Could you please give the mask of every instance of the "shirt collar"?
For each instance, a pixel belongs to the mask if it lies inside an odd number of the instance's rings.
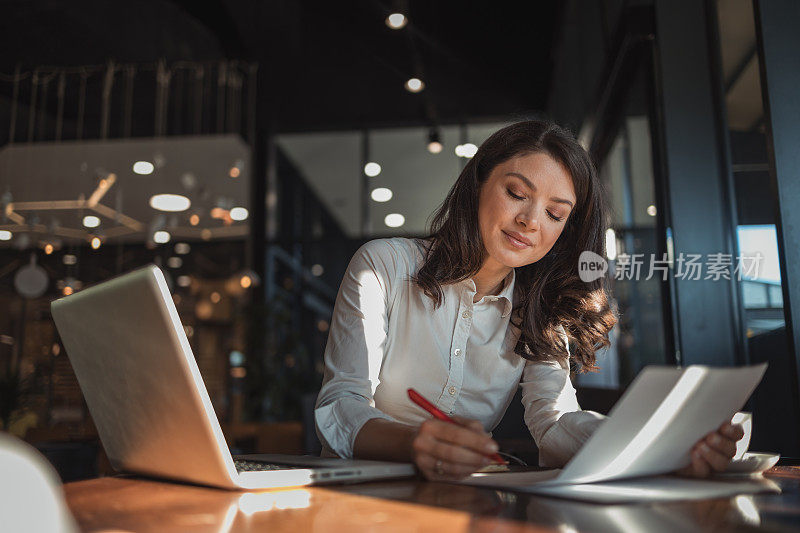
[[[513,267],[509,274],[504,279],[504,285],[502,291],[497,295],[490,297],[504,300],[504,307],[501,316],[506,317],[511,313],[513,306],[513,297],[515,281],[515,270]],[[469,278],[461,282],[468,286],[473,291],[477,290],[473,278]]]
[[[515,270],[513,267],[505,279],[505,284],[503,289],[498,296],[505,299],[502,317],[507,317],[511,313],[513,305],[513,296],[515,281]]]

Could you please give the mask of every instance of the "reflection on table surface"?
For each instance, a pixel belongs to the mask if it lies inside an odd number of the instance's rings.
[[[273,532],[378,530],[447,531],[485,530],[498,531],[642,531],[741,530],[766,529],[771,531],[796,530],[800,525],[800,467],[775,467],[767,476],[781,486],[782,494],[749,495],[723,499],[650,504],[616,505],[599,505],[482,488],[409,480],[256,492],[235,492],[121,476],[66,484],[65,491],[69,506],[83,530],[100,531],[181,531],[224,532],[260,530]]]

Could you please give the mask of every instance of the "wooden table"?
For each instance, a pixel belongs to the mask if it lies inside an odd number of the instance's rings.
[[[761,529],[772,531],[800,530],[800,467],[775,467],[766,475],[781,486],[783,493],[689,502],[627,505],[600,505],[541,497],[525,494],[422,481],[417,479],[248,493],[227,491],[123,476],[101,478],[65,484],[67,502],[80,527],[86,531],[170,532],[175,531],[211,532],[258,531],[298,533],[348,531],[408,531],[444,533],[454,531],[528,532],[539,531],[643,531],[647,532],[705,530],[731,531]]]

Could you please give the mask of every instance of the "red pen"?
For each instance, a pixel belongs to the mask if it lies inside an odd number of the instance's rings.
[[[439,409],[412,388],[407,389],[408,397],[415,403],[424,409],[434,417],[439,420],[458,425],[461,425]],[[495,453],[489,455],[490,458],[496,462],[502,464],[508,464],[499,454]]]

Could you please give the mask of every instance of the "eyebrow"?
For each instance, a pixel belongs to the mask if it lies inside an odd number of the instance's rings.
[[[528,178],[521,174],[516,172],[508,172],[505,176],[512,176],[517,177],[524,181],[528,187],[535,191],[537,188]],[[555,202],[569,205],[570,207],[574,207],[574,203],[566,199],[555,197],[551,197],[550,199]]]

